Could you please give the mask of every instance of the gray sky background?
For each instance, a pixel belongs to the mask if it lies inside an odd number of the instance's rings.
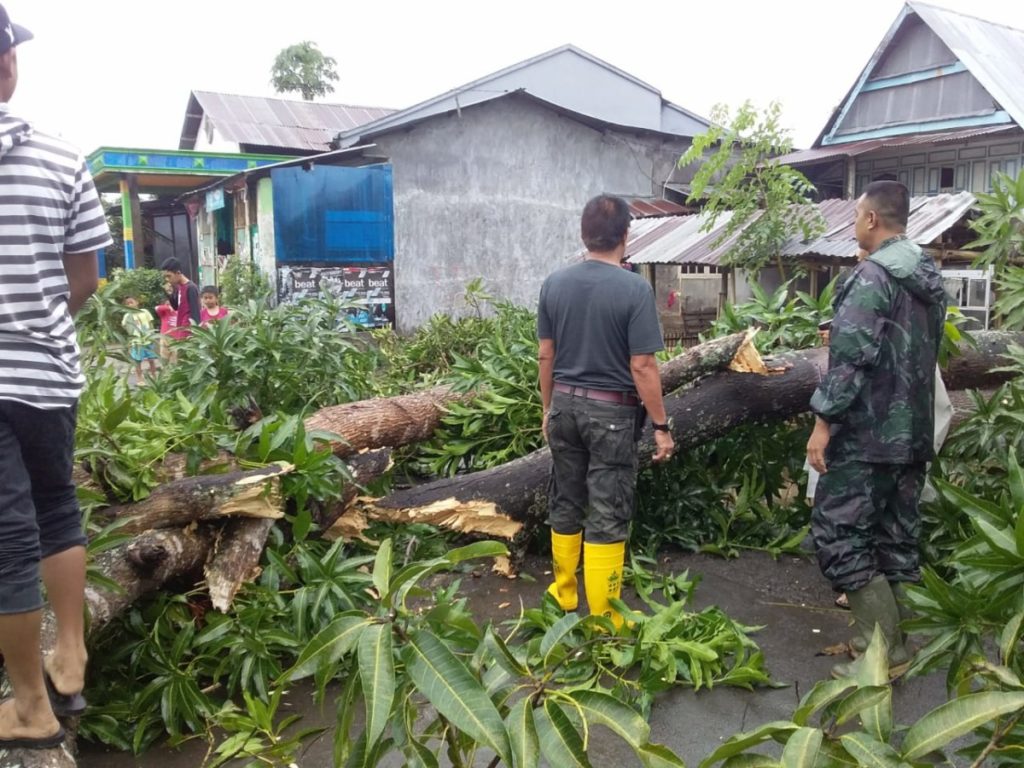
[[[101,145],[176,149],[190,90],[195,89],[270,96],[269,67],[280,48],[308,39],[337,60],[340,80],[329,100],[351,104],[404,108],[509,65],[569,42],[659,88],[665,98],[706,116],[717,102],[737,105],[747,98],[760,106],[779,99],[797,146],[808,146],[860,72],[904,4],[899,0],[778,0],[771,2],[732,0],[618,2],[562,0],[502,2],[451,0],[348,3],[343,0],[212,0],[170,3],[151,0],[4,0],[12,20],[31,29],[37,38],[19,48],[20,82],[11,110],[90,151]],[[1024,29],[1024,3],[1019,0],[935,0],[933,4]]]

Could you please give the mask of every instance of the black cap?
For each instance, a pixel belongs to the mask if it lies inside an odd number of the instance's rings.
[[[32,33],[24,27],[12,23],[6,9],[0,3],[0,54],[6,53],[13,47],[33,38]]]

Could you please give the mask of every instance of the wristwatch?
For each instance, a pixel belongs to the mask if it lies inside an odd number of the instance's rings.
[[[671,424],[669,423],[660,424],[652,422],[652,428],[657,431],[667,432],[671,432]]]

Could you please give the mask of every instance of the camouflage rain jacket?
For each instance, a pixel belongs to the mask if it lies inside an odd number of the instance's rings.
[[[903,238],[889,240],[855,268],[836,296],[836,311],[830,337],[829,369],[811,398],[811,410],[832,425],[826,460],[832,462],[848,460],[878,463],[906,464],[929,461],[934,457],[934,379],[938,350],[944,325],[946,298],[939,270],[917,245]]]

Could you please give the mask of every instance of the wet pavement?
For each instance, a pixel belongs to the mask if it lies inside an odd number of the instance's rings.
[[[659,569],[676,574],[688,569],[691,578],[700,577],[692,607],[698,609],[716,604],[738,622],[765,627],[754,636],[764,654],[772,678],[787,687],[749,691],[723,687],[697,693],[683,688],[668,692],[656,699],[651,716],[652,740],[669,746],[692,768],[731,735],[773,720],[788,720],[799,699],[819,680],[827,677],[835,659],[819,654],[824,647],[847,639],[850,614],[833,606],[834,597],[812,560],[786,556],[774,560],[763,553],[752,552],[731,560],[699,555],[667,555],[659,558]],[[463,591],[476,618],[502,620],[516,617],[521,599],[526,606],[537,605],[549,578],[549,563],[541,558],[528,559],[523,572],[534,578],[510,580],[482,570],[463,578]],[[78,763],[83,768],[199,768],[206,752],[206,743],[196,740],[179,750],[155,749],[140,757],[106,752],[85,744]],[[894,713],[896,723],[908,724],[947,699],[942,674],[900,683],[894,690]],[[625,744],[601,728],[592,732],[591,761],[596,768],[639,768],[640,763]],[[324,713],[312,704],[308,689],[298,689],[291,695],[291,710],[305,715],[300,727],[331,726],[333,706],[328,704]],[[298,763],[299,768],[332,768],[330,734],[311,744]]]

